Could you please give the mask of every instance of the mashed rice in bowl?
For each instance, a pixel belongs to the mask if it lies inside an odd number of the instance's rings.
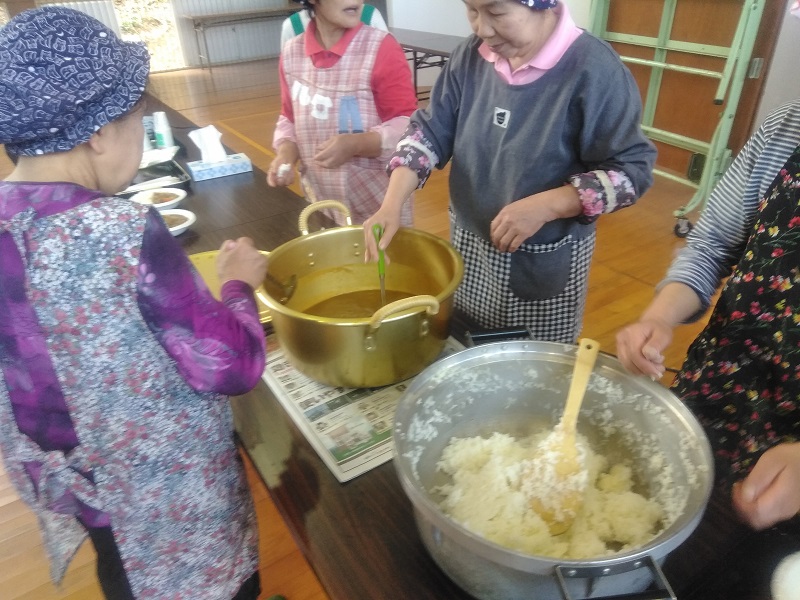
[[[535,449],[547,432],[518,439],[506,433],[495,433],[487,437],[453,438],[444,449],[436,468],[450,477],[451,482],[438,486],[434,491],[443,497],[440,504],[443,511],[467,529],[499,545],[533,555],[576,560],[613,555],[639,547],[650,541],[664,529],[667,516],[664,509],[658,502],[635,491],[635,478],[632,466],[625,461],[610,463],[608,458],[593,451],[585,437],[578,435],[579,454],[585,462],[590,477],[583,506],[569,531],[557,536],[551,535],[546,524],[531,506],[525,478],[527,464],[533,459]]]

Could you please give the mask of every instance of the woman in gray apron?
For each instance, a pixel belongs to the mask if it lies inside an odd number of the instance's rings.
[[[433,87],[428,108],[416,112],[389,165],[390,184],[380,210],[365,222],[367,257],[374,260],[378,252],[369,230],[376,223],[384,226],[381,248],[387,248],[401,221],[402,210],[413,190],[424,184],[434,166],[441,168],[451,162],[449,183],[452,242],[465,258],[465,275],[455,297],[456,308],[470,328],[528,327],[536,339],[573,343],[580,330],[587,289],[588,271],[595,243],[595,222],[598,216],[633,204],[651,185],[656,151],[640,130],[641,102],[633,77],[610,46],[574,25],[566,5],[556,0],[466,0],[467,15],[474,33],[455,50]]]

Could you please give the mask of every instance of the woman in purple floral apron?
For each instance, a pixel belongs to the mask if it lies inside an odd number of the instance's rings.
[[[54,581],[60,582],[77,549],[88,536],[97,550],[97,575],[106,598],[253,600],[259,595],[257,531],[252,501],[234,440],[228,395],[244,393],[258,382],[265,363],[265,342],[252,291],[265,275],[266,263],[247,238],[224,242],[218,263],[222,301],[214,299],[155,209],[113,195],[126,187],[137,172],[142,157],[144,94],[150,59],[144,46],[119,40],[108,28],[84,13],[62,7],[45,7],[17,14],[0,32],[0,142],[18,160],[14,170],[0,185],[0,449],[11,482],[38,518]]]
[[[706,327],[691,345],[684,363],[671,388],[694,411],[706,430],[715,453],[718,479],[733,486],[733,503],[746,522],[759,530],[797,515],[800,507],[800,272],[800,102],[794,102],[772,114],[744,148],[713,193],[682,254],[674,262],[655,299],[637,323],[621,331],[617,338],[620,359],[632,372],[660,377],[664,369],[661,353],[671,339],[673,326],[701,315],[720,280],[730,275]]]

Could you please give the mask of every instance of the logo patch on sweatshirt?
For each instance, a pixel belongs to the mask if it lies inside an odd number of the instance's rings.
[[[508,123],[510,119],[510,111],[506,109],[495,107],[494,112],[494,124],[500,127],[504,128],[508,128]]]

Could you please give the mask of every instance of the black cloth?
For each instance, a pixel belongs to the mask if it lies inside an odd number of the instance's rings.
[[[86,529],[97,553],[97,576],[104,594],[107,600],[134,600],[134,596],[129,583],[119,551],[110,527]]]

